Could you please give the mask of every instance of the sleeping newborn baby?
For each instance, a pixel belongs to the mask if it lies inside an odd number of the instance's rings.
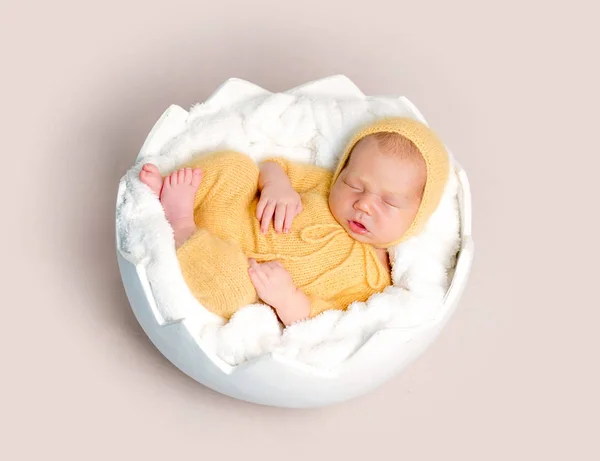
[[[421,123],[407,118],[389,118],[372,123],[358,132],[345,149],[335,172],[317,166],[289,161],[283,158],[268,158],[259,165],[244,153],[218,152],[198,157],[182,168],[163,178],[155,165],[145,164],[139,178],[159,197],[167,218],[173,229],[178,258],[186,283],[199,302],[209,310],[228,319],[239,309],[260,300],[271,306],[285,326],[315,316],[328,309],[346,309],[353,301],[365,301],[392,283],[387,248],[417,234],[439,203],[449,174],[449,159],[443,144],[430,129]]]

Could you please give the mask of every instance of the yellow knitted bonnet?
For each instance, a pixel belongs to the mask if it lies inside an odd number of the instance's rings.
[[[413,119],[407,118],[388,118],[374,122],[358,131],[347,146],[334,173],[331,184],[333,185],[345,166],[354,147],[359,141],[367,136],[383,132],[390,132],[399,134],[412,142],[423,156],[426,165],[427,177],[422,199],[414,221],[409,228],[399,239],[383,246],[386,248],[395,245],[420,232],[427,221],[436,209],[441,199],[450,171],[450,159],[444,145],[432,130],[424,124]]]

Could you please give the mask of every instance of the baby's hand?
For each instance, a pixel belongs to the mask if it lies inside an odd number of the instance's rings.
[[[258,295],[265,303],[270,305],[275,308],[285,305],[288,300],[295,294],[296,288],[288,271],[277,261],[273,261],[260,264],[253,259],[249,259],[250,266],[249,271],[249,275]]]
[[[287,233],[291,229],[292,221],[302,210],[302,205],[300,195],[292,188],[290,184],[272,183],[267,183],[262,190],[259,201],[257,205],[256,215],[261,224],[261,231],[264,235],[268,230],[271,221],[273,218],[275,231],[279,233],[283,232]]]
[[[249,273],[252,282],[260,298],[267,304],[274,308],[278,316],[285,325],[290,325],[294,322],[308,318],[310,313],[310,302],[306,295],[299,290],[294,284],[291,276],[283,266],[278,261],[274,261],[261,264],[257,263],[254,259],[249,259],[250,264]]]

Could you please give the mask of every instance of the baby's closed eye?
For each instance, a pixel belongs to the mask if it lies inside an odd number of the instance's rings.
[[[360,186],[360,185],[352,183],[345,181],[344,182],[345,184],[352,189],[357,191],[361,191],[363,189]]]
[[[395,208],[399,208],[401,207],[401,203],[396,199],[392,198],[386,198],[383,200],[385,204]]]

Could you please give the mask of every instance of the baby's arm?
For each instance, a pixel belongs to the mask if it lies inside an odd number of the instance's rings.
[[[327,310],[338,309],[343,309],[360,295],[348,290],[344,295],[348,299],[348,303],[335,303],[329,300],[313,296],[309,296],[295,286],[291,276],[279,262],[275,261],[259,264],[254,259],[250,259],[249,275],[259,297],[267,304],[273,307],[281,321],[287,326],[299,321],[311,318]]]
[[[273,161],[264,161],[260,166],[260,170],[258,188],[262,191],[266,184],[271,184],[273,183],[283,185],[287,185],[292,187],[290,180],[286,173],[280,164]]]
[[[292,186],[297,192],[302,193],[310,191],[325,194],[329,191],[332,175],[326,168],[307,163],[293,161],[280,157],[273,157],[265,160],[263,165],[276,163],[288,179]]]
[[[287,233],[291,227],[292,221],[302,210],[301,199],[299,195],[294,189],[287,175],[281,166],[277,163],[268,161],[261,164],[258,184],[258,188],[261,193],[259,201],[257,205],[256,215],[261,224],[261,232],[266,233],[269,227],[271,220],[273,220],[275,231],[279,233],[283,232]]]

